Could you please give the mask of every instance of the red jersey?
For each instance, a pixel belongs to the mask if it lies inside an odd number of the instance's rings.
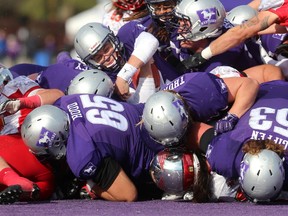
[[[275,14],[279,17],[279,23],[280,25],[288,27],[288,0],[273,0],[275,1],[267,0],[262,0],[259,7],[259,10],[266,10],[271,12]]]

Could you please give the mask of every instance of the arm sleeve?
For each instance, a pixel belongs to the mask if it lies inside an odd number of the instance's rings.
[[[147,32],[142,32],[136,39],[134,46],[134,51],[131,53],[139,59],[146,64],[152,57],[157,50],[159,43],[156,37],[155,37],[151,34]]]

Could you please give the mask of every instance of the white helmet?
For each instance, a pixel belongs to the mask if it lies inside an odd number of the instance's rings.
[[[146,102],[143,112],[143,116],[144,125],[151,137],[161,144],[170,146],[178,144],[181,139],[186,131],[189,121],[189,115],[186,109],[183,101],[179,95],[171,92],[163,91],[159,91],[150,96]]]
[[[235,26],[240,25],[258,14],[257,10],[254,9],[248,5],[240,5],[230,10],[226,15],[226,20],[233,26]]]
[[[118,72],[122,67],[125,63],[124,58],[123,47],[119,40],[109,28],[100,23],[94,22],[86,24],[80,28],[76,34],[74,41],[74,47],[76,52],[83,61],[88,65],[93,68],[102,69],[108,72]],[[116,53],[115,64],[109,66],[109,68],[96,62],[91,58],[108,42],[114,47],[114,53]]]
[[[255,155],[248,153],[245,154],[242,163],[241,161],[240,178],[240,184],[244,192],[247,196],[247,198],[255,202],[270,201],[277,198],[282,189],[283,184],[285,177],[283,164],[283,160],[278,156],[278,154],[270,150],[264,149],[261,152]]]
[[[154,156],[150,164],[150,169],[149,171],[151,176],[157,187],[166,192],[172,194],[179,194],[179,195],[191,190],[193,188],[194,184],[197,180],[200,167],[199,159],[194,153],[182,151],[183,150],[175,149],[171,150],[165,149]]]
[[[179,26],[178,34],[179,33],[178,39],[181,40],[188,39],[186,40],[197,41],[202,39],[209,38],[218,37],[222,32],[222,27],[224,23],[224,19],[226,14],[225,8],[219,0],[182,0],[176,8],[175,13],[176,17],[178,17],[184,24],[184,26]]]
[[[68,95],[75,94],[95,94],[107,97],[111,97],[112,94],[114,90],[114,85],[110,77],[104,72],[100,70],[96,69],[90,69],[92,70],[87,70],[80,73],[75,77],[73,79],[67,89],[67,93]]]
[[[26,145],[30,148],[31,152],[38,156],[50,156],[54,159],[59,159],[63,158],[66,154],[66,142],[69,135],[69,124],[68,115],[64,111],[57,107],[52,105],[43,105],[31,111],[26,117],[21,127],[21,132],[22,138]]]

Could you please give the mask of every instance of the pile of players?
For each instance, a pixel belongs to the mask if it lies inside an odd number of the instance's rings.
[[[256,0],[229,8],[229,1],[209,0],[139,0],[131,1],[119,0],[114,2],[111,10],[106,14],[102,23],[88,23],[81,27],[75,36],[74,47],[78,56],[73,58],[67,51],[59,53],[55,63],[47,67],[25,63],[0,68],[1,87],[0,184],[0,204],[10,204],[17,201],[59,199],[102,199],[114,201],[133,201],[159,198],[165,200],[183,199],[198,202],[215,201],[227,196],[240,201],[268,202],[286,198],[287,182],[286,174],[287,118],[288,108],[287,59],[286,31],[288,1],[264,1]]]

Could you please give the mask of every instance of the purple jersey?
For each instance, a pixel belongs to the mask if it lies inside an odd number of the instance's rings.
[[[230,49],[225,52],[218,55],[214,56],[208,61],[196,68],[193,68],[193,71],[210,72],[210,71],[218,66],[229,66],[234,68],[238,70],[238,71],[242,71],[246,69],[260,64],[260,63],[253,59],[249,53],[246,48],[245,43],[242,43]],[[190,55],[191,57],[191,51],[179,47],[177,48],[181,51],[178,54],[178,58],[182,60],[183,59],[187,59]],[[209,43],[218,38],[206,38],[210,41]],[[224,26],[223,28],[223,33],[228,30]]]
[[[272,81],[262,84],[261,84],[255,104],[241,117],[234,130],[221,134],[213,139],[208,148],[206,155],[213,171],[228,178],[238,178],[240,174],[240,164],[243,158],[244,154],[242,151],[242,147],[245,143],[247,141],[251,139],[258,140],[270,139],[277,143],[285,146],[287,150],[288,140],[288,97],[287,93],[288,89],[288,83],[284,81]]]
[[[69,86],[72,79],[82,71],[80,70],[76,70],[65,65],[61,63],[58,63],[50,66],[39,74],[37,78],[37,81],[42,88],[50,89],[53,88],[59,89],[64,92],[65,92],[68,87]]]
[[[125,50],[126,59],[129,59],[134,49],[134,47],[135,41],[140,34],[144,31],[146,31],[146,27],[143,25],[138,21],[130,21],[120,28],[119,32],[118,32],[117,36],[122,43],[124,44]],[[180,75],[175,68],[171,65],[163,58],[159,52],[160,51],[156,51],[156,52],[153,56],[154,61],[156,66],[160,72],[163,79],[165,83],[167,83],[176,78]]]
[[[228,108],[228,90],[226,85],[222,79],[212,74],[208,73],[198,72],[188,73],[181,76],[174,80],[170,83],[162,87],[162,89],[169,90],[173,90],[177,92],[184,98],[188,105],[192,115],[193,120],[197,121],[206,122],[210,120],[211,118],[219,116],[222,111]]]
[[[282,43],[285,38],[287,38],[287,33],[285,34],[271,34],[261,35],[260,38],[263,46],[268,53],[270,53],[274,54],[277,47]]]
[[[287,36],[287,34],[268,34],[264,35],[261,35],[260,38],[261,43],[264,49],[266,50],[270,57],[274,57],[276,49],[283,41],[284,40],[286,40]],[[261,63],[262,65],[263,61],[261,57],[259,46],[260,45],[253,40],[249,40],[244,44],[246,45],[249,52],[255,61],[259,62],[260,65]]]
[[[102,159],[109,156],[116,160],[121,166],[125,172],[132,180],[143,181],[149,179],[149,166],[150,162],[156,153],[163,149],[163,146],[155,142],[149,138],[141,126],[137,125],[141,120],[144,104],[130,105],[132,104],[118,102],[109,98],[95,95],[68,95],[59,99],[55,104],[69,114],[70,122],[70,135],[67,142],[67,161],[73,173],[78,177],[85,179],[92,179],[101,163]],[[144,140],[149,141],[149,143],[144,142]]]
[[[44,70],[47,69],[47,66],[41,66],[41,65],[25,63],[20,63],[22,64],[18,64],[14,65],[8,69],[12,72],[13,78],[15,78],[19,76],[28,76],[35,73],[39,73]]]

